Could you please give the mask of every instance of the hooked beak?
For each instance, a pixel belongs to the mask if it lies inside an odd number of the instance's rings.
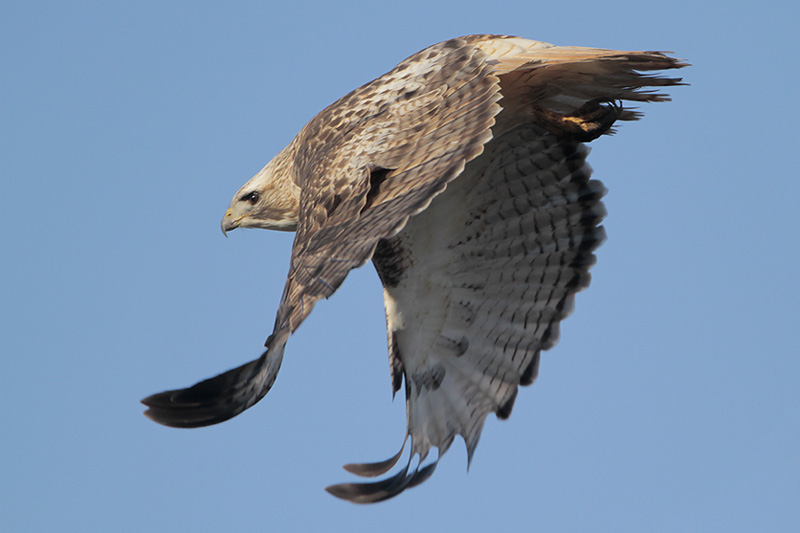
[[[227,232],[237,228],[239,225],[239,219],[234,219],[231,209],[228,209],[222,219],[221,224],[221,229],[224,235],[227,237]]]

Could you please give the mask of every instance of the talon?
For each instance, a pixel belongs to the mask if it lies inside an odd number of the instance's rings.
[[[561,139],[580,142],[589,142],[608,132],[614,123],[622,113],[623,109],[620,104],[607,98],[597,98],[587,102],[575,111],[568,114],[560,114],[543,107],[534,105],[533,110],[539,124]]]

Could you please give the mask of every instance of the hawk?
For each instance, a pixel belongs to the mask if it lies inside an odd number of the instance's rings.
[[[225,421],[257,403],[273,387],[287,341],[321,298],[329,298],[352,270],[371,260],[383,284],[392,390],[406,389],[407,431],[400,453],[383,462],[345,465],[352,474],[369,477],[386,475],[397,463],[409,441],[408,464],[382,481],[331,485],[329,493],[360,504],[388,499],[428,478],[457,435],[463,438],[471,461],[487,414],[509,418],[520,385],[530,385],[537,377],[541,352],[557,344],[560,323],[572,310],[576,292],[588,286],[596,249],[604,239],[604,185],[590,178],[586,143],[611,132],[616,120],[636,120],[641,115],[622,103],[668,101],[656,88],[681,84],[679,78],[653,76],[652,71],[680,68],[686,64],[661,52],[632,52],[561,46],[503,35],[472,35],[441,42],[409,57],[386,74],[344,96],[314,117],[282,151],[237,192],[221,222],[224,233],[239,227],[296,231],[288,276],[266,350],[256,360],[185,389],[167,391],[145,398],[146,416],[165,426],[200,427]],[[425,462],[434,447],[437,459]]]

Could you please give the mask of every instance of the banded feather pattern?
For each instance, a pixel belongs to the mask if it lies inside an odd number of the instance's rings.
[[[404,272],[397,284],[384,287],[389,335],[392,382],[396,392],[405,376],[411,460],[415,454],[422,463],[432,447],[438,447],[438,462],[458,435],[464,439],[471,462],[487,414],[494,412],[500,419],[510,416],[519,385],[530,385],[538,374],[540,352],[554,346],[559,336],[559,322],[572,311],[575,293],[589,284],[589,268],[596,262],[593,252],[606,237],[600,223],[606,212],[601,200],[606,190],[599,181],[590,180],[591,170],[585,159],[590,150],[581,144],[561,141],[541,127],[526,123],[487,143],[485,152],[423,212],[410,219],[403,232],[382,245],[394,252],[373,260],[380,274],[388,268]],[[361,489],[355,483],[329,489],[341,496],[351,497]],[[366,464],[352,470],[375,474]],[[452,213],[446,205],[464,205],[464,209]],[[357,497],[367,500],[370,496],[359,493]],[[401,265],[388,263],[399,259]]]

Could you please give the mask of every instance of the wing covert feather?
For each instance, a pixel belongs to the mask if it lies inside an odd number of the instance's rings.
[[[325,110],[307,125],[298,137],[297,182],[302,188],[300,221],[293,247],[291,267],[278,316],[278,327],[294,331],[321,297],[327,298],[339,287],[350,270],[366,263],[371,257],[379,240],[397,233],[409,217],[425,208],[463,169],[465,164],[480,154],[490,137],[495,115],[500,111],[498,81],[481,51],[459,38],[429,48],[403,62],[385,76],[348,95]],[[332,190],[345,197],[333,213],[320,207],[330,203],[322,200]],[[349,122],[339,116],[353,108],[358,110]],[[376,171],[384,171],[379,185],[370,179]],[[324,139],[328,149],[320,149],[318,139]],[[371,201],[366,209],[368,195]]]

